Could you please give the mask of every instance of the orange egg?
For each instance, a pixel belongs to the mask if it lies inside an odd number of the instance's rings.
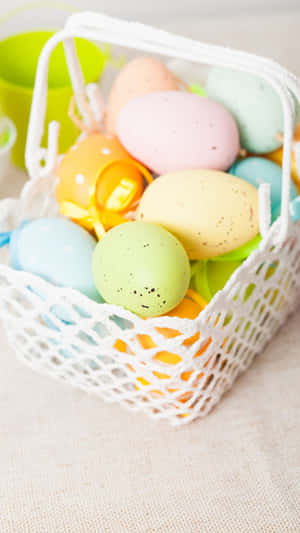
[[[86,136],[75,144],[62,159],[57,171],[56,197],[62,214],[72,219],[88,229],[95,231],[99,239],[106,229],[127,220],[122,214],[135,206],[142,194],[144,187],[144,177],[148,183],[152,181],[152,176],[144,167],[133,159],[122,146],[116,137],[108,136],[99,133]]]
[[[198,295],[193,291],[189,290],[187,294],[177,307],[164,316],[194,319],[198,316],[207,303]],[[182,362],[182,357],[178,354],[166,351],[159,351],[152,360],[161,362],[164,368],[163,372],[153,370],[153,375],[162,380],[168,379],[171,377],[168,371],[168,366],[170,370],[176,365]],[[155,348],[156,344],[150,336],[145,335],[136,335],[142,347],[145,349]],[[168,328],[162,328],[156,327],[157,331],[166,338],[171,338],[180,335],[179,330]],[[196,342],[200,337],[200,333],[198,332],[182,342],[182,346],[190,346]],[[197,358],[205,354],[211,343],[210,337],[197,352],[193,358]],[[177,399],[182,403],[186,403],[193,395],[193,389],[182,393]],[[149,387],[150,381],[139,375],[136,379],[137,383],[137,389],[141,391],[141,385]],[[181,373],[180,378],[183,381],[188,381],[193,373],[198,371],[192,368]],[[126,344],[118,340],[114,347],[121,352],[128,352]],[[192,387],[195,388],[203,376],[203,372],[198,372],[195,376]],[[156,389],[151,390],[152,397],[165,396],[162,386],[162,390]],[[173,392],[177,392],[180,388],[180,382],[173,388],[168,387],[166,391]],[[130,365],[128,365],[131,370],[135,372],[134,368]],[[207,366],[211,358],[203,365]]]
[[[300,192],[300,177],[298,174],[294,152],[292,152],[292,156],[291,175],[294,182],[297,187],[299,194]],[[282,147],[268,154],[265,154],[264,157],[265,157],[282,166],[283,153],[283,149]],[[300,124],[298,124],[295,130],[294,135],[294,142],[300,142]]]

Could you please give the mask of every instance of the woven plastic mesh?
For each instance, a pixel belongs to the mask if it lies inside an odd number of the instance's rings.
[[[0,257],[0,310],[10,342],[21,359],[33,368],[100,397],[107,402],[117,402],[132,409],[144,411],[156,419],[166,419],[173,425],[185,424],[198,417],[206,415],[232,385],[238,375],[245,370],[277,330],[297,304],[300,287],[300,234],[298,225],[291,224],[288,238],[282,247],[272,245],[276,224],[267,240],[236,270],[226,286],[194,320],[165,317],[144,320],[117,306],[95,303],[76,291],[56,287],[31,274],[15,271],[7,266],[8,250],[2,250]],[[0,203],[0,231],[6,231],[17,226],[20,219],[56,215],[57,209],[53,195],[53,178],[30,181],[19,200],[5,200]],[[166,361],[171,353],[170,364],[160,360],[163,353]]]

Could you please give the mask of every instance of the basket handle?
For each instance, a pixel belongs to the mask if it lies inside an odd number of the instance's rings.
[[[63,41],[71,80],[77,104],[85,122],[88,124],[89,118],[86,107],[82,105],[82,98],[88,103],[88,96],[79,62],[76,53],[73,38],[78,37],[93,40],[100,40],[119,45],[190,61],[237,69],[251,73],[261,77],[269,83],[280,96],[284,117],[284,139],[282,173],[282,198],[280,223],[273,242],[281,246],[287,236],[290,222],[289,208],[290,188],[291,160],[295,113],[293,101],[289,91],[291,90],[300,104],[300,84],[297,78],[274,61],[243,52],[195,41],[138,23],[121,20],[97,13],[81,12],[71,16],[67,21],[64,29],[53,36],[46,44],[39,59],[30,118],[25,158],[30,177],[48,175],[54,171],[57,153],[57,139],[59,126],[55,123],[49,124],[49,145],[47,150],[40,148],[43,132],[46,107],[48,66],[50,55],[58,43]],[[259,192],[260,218],[260,230],[263,238],[268,234],[270,227],[270,186],[262,183]],[[47,161],[45,166],[41,166],[41,157]]]

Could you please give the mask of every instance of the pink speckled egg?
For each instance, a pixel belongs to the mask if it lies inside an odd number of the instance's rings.
[[[115,80],[110,92],[107,106],[106,121],[106,128],[109,134],[116,134],[116,123],[120,110],[131,100],[139,96],[149,93],[159,91],[180,90],[180,82],[172,72],[168,70],[166,66],[158,59],[151,57],[142,56],[134,59],[124,66]]]
[[[147,94],[130,101],[120,112],[117,123],[117,131],[120,141],[130,154],[154,171],[159,174],[180,170],[195,169],[203,169],[226,170],[230,167],[236,158],[240,149],[238,128],[231,114],[221,105],[216,102],[192,93],[176,91],[168,91]]]

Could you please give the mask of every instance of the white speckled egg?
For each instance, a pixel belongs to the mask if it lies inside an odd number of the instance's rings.
[[[158,174],[181,170],[200,168],[208,168],[220,170],[227,170],[235,160],[240,148],[238,128],[230,113],[221,105],[208,99],[192,93],[176,91],[167,91],[148,94],[130,101],[120,112],[117,125],[117,132],[120,140],[130,154]]]
[[[201,259],[210,258],[227,253],[250,241],[259,232],[258,217],[258,196],[257,189],[247,182],[229,174],[223,172],[208,170],[190,170],[167,174],[156,179],[146,190],[140,203],[137,215],[137,219],[159,224],[167,229],[180,240],[187,252],[190,259]]]

